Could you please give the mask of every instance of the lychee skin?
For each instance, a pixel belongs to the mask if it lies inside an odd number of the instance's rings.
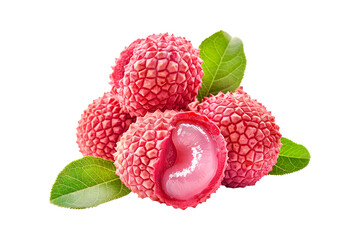
[[[111,75],[110,76],[110,80],[111,78],[110,84],[112,87],[112,94],[116,94],[118,88],[119,89],[120,88],[119,84],[119,80],[120,80],[124,77],[125,67],[128,63],[129,63],[130,59],[133,55],[134,48],[136,48],[138,44],[139,44],[145,39],[138,39],[125,48],[125,50],[120,53],[120,57],[116,59],[115,63],[116,62],[114,67],[112,67],[113,71]]]
[[[76,134],[77,138],[77,143],[81,153],[85,156],[90,156],[99,157],[110,160],[114,160],[113,155],[117,141],[124,131],[126,131],[131,123],[137,119],[132,117],[128,114],[123,112],[118,102],[111,93],[104,93],[103,96],[93,101],[84,112],[79,120]]]
[[[279,126],[275,124],[275,119],[271,114],[262,104],[253,99],[240,87],[236,92],[220,93],[215,96],[211,95],[210,97],[204,99],[200,104],[196,101],[192,103],[188,106],[190,110],[195,110],[204,115],[217,124],[227,143],[228,155],[228,164],[222,184],[230,188],[244,187],[253,185],[265,175],[271,171],[274,164],[276,164],[281,145],[281,135],[279,131]]]
[[[162,111],[169,110],[177,110],[186,109],[186,106],[195,99],[201,86],[201,80],[204,74],[201,65],[203,61],[199,57],[199,50],[193,47],[191,42],[182,37],[177,37],[166,33],[150,35],[145,39],[139,39],[132,43],[121,55],[119,59],[117,59],[114,71],[110,76],[113,89],[116,93],[120,103],[131,116],[143,116],[148,112],[153,112],[158,109]]]
[[[141,198],[149,197],[150,199],[178,208],[184,209],[188,207],[194,207],[205,201],[220,187],[224,174],[227,163],[227,156],[226,143],[217,126],[206,117],[194,112],[184,112],[168,111],[162,112],[158,110],[153,113],[148,113],[143,117],[138,117],[136,122],[131,125],[127,132],[123,134],[118,143],[116,148],[115,159],[116,173],[124,184]],[[174,130],[179,123],[191,123],[200,125],[210,133],[212,139],[216,144],[215,152],[217,150],[216,173],[207,186],[203,189],[201,193],[197,194],[190,199],[184,200],[174,198],[169,196],[163,188],[162,181],[167,169],[177,164],[176,158],[178,153],[172,146],[171,138]],[[199,178],[195,178],[196,182],[201,181]]]

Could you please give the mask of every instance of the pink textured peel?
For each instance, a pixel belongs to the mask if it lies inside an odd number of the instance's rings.
[[[137,45],[143,41],[143,39],[138,39],[132,43],[121,52],[120,57],[115,60],[115,64],[116,63],[114,67],[112,67],[113,71],[111,75],[110,76],[110,80],[111,78],[110,84],[112,87],[112,93],[115,94],[119,88],[119,80],[123,78],[124,76],[125,71],[125,67],[129,62],[132,56],[133,56],[133,52]]]

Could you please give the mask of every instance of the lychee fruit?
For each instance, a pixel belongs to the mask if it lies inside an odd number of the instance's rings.
[[[222,184],[233,188],[253,185],[265,175],[271,171],[274,164],[276,164],[281,145],[279,127],[275,122],[275,118],[271,114],[264,106],[246,94],[241,86],[235,93],[229,92],[225,94],[221,93],[204,99],[200,104],[196,101],[190,104],[189,108],[198,112],[206,116],[218,126],[227,143],[228,157],[228,164]]]
[[[115,159],[116,173],[124,184],[141,198],[149,197],[153,200],[178,208],[184,209],[188,207],[193,207],[209,198],[219,187],[223,178],[227,162],[227,156],[226,143],[217,126],[206,117],[194,112],[158,111],[148,113],[143,117],[139,117],[121,137],[116,148]]]
[[[118,140],[122,133],[126,131],[132,122],[134,122],[136,118],[132,117],[123,111],[118,102],[111,93],[104,93],[103,96],[93,101],[83,113],[78,123],[77,132],[77,142],[80,152],[85,156],[90,156],[99,157],[110,160],[114,160],[113,155],[115,151],[115,147]]]
[[[158,109],[162,111],[169,110],[177,110],[186,109],[186,106],[195,99],[201,86],[201,80],[204,74],[201,65],[203,61],[199,57],[199,50],[192,46],[191,42],[182,37],[177,37],[166,33],[151,35],[144,39],[139,39],[134,42],[120,54],[120,58],[116,59],[116,64],[113,68],[113,73],[110,75],[112,88],[116,94],[120,103],[131,116],[143,116],[148,112],[153,112]]]

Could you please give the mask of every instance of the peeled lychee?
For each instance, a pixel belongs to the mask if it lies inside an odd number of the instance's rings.
[[[184,209],[188,207],[193,207],[209,198],[219,187],[223,178],[227,160],[226,143],[217,126],[206,117],[194,112],[179,112],[166,110],[165,112],[157,111],[153,113],[148,113],[143,117],[139,117],[121,137],[116,148],[115,159],[116,173],[124,184],[141,198],[149,197],[153,200],[178,208]]]
[[[199,57],[199,50],[193,47],[191,42],[182,37],[177,37],[166,33],[150,35],[145,39],[139,39],[134,42],[120,54],[120,58],[116,59],[116,64],[113,68],[114,72],[110,75],[112,88],[116,94],[120,103],[131,116],[143,116],[148,112],[153,112],[158,109],[162,111],[169,110],[178,110],[185,109],[187,105],[195,99],[201,86],[201,80],[204,74],[201,65],[203,61]]]
[[[189,105],[189,108],[198,112],[204,115],[217,124],[227,143],[228,157],[228,164],[222,184],[233,188],[253,185],[264,176],[268,174],[276,163],[281,146],[279,128],[275,123],[275,119],[265,107],[245,93],[241,87],[235,93],[229,92],[225,94],[221,93],[204,99],[200,104],[196,101]]]
[[[131,123],[135,121],[136,118],[132,118],[129,114],[123,112],[118,102],[111,93],[104,93],[103,96],[93,101],[84,112],[82,115],[77,128],[77,142],[81,153],[85,156],[92,156],[99,157],[110,160],[114,160],[113,155],[115,151],[115,147],[118,140],[122,133],[126,131]]]

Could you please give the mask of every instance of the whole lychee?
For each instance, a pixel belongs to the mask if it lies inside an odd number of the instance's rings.
[[[153,200],[178,208],[184,209],[188,207],[193,207],[209,198],[211,194],[217,190],[221,184],[226,166],[227,156],[226,143],[217,126],[206,117],[194,112],[184,112],[168,111],[163,112],[159,111],[148,113],[143,117],[139,117],[121,137],[116,148],[115,159],[116,173],[124,184],[141,198],[149,197]]]
[[[166,33],[150,35],[145,39],[139,39],[134,42],[120,54],[120,58],[116,59],[116,64],[113,68],[114,72],[110,75],[113,92],[117,93],[117,96],[120,103],[131,116],[143,116],[148,112],[153,112],[157,110],[178,110],[185,109],[187,105],[195,99],[201,86],[201,80],[204,74],[201,65],[203,61],[199,57],[199,50],[193,47],[191,42],[182,37],[177,37]]]
[[[104,93],[103,96],[93,101],[83,113],[78,123],[77,132],[77,142],[81,153],[85,156],[92,156],[99,157],[110,160],[114,160],[113,155],[117,141],[122,133],[127,130],[130,124],[135,121],[136,118],[132,118],[128,113],[124,113],[118,102],[111,93]]]
[[[274,165],[276,164],[281,145],[280,140],[281,136],[278,125],[275,124],[275,119],[265,107],[245,93],[241,86],[235,93],[229,92],[225,94],[221,93],[204,99],[200,104],[196,101],[189,105],[189,108],[198,112],[204,115],[217,124],[227,143],[228,157],[228,164],[222,184],[233,188],[253,185],[265,175],[269,173]]]

